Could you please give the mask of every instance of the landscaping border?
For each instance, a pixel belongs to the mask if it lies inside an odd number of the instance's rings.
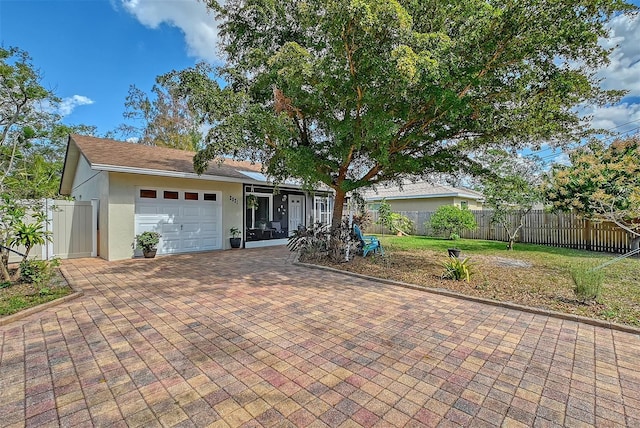
[[[0,318],[0,327],[27,317],[34,314],[51,308],[64,303],[68,302],[84,295],[84,292],[73,287],[73,286],[68,280],[61,269],[59,273],[72,291],[72,293],[54,300],[22,310],[13,314]]]
[[[398,286],[411,289],[470,301],[540,315],[587,324],[599,327],[607,328],[623,332],[636,334],[640,335],[640,328],[593,318],[550,310],[526,306],[509,302],[505,302],[467,295],[445,289],[425,287],[403,282],[370,276],[362,274],[341,270],[326,266],[300,262],[297,257],[292,264],[299,266],[315,269],[328,271],[386,284]]]

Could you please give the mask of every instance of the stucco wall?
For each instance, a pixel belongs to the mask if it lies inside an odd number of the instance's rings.
[[[108,199],[109,187],[108,172],[92,170],[88,162],[84,156],[80,155],[75,175],[71,192],[71,196],[76,200],[81,201],[90,201],[93,199],[99,199],[98,216],[98,255],[104,258],[108,258]]]
[[[446,197],[439,197],[437,198],[409,199],[387,199],[386,201],[388,202],[393,212],[411,211],[428,212],[432,212],[442,205],[456,205],[460,208],[460,201],[468,201],[468,209],[473,210],[481,210],[483,206],[474,200],[462,198]],[[381,203],[381,200],[373,202],[369,202],[369,204]]]
[[[138,186],[191,190],[208,190],[221,192],[222,212],[222,244],[225,249],[229,248],[229,230],[232,226],[242,230],[242,185],[238,183],[230,183],[201,180],[150,176],[133,174],[115,173],[110,173],[109,186],[109,196],[110,200],[108,216],[109,220],[108,253],[102,257],[108,260],[116,260],[129,258],[133,257],[133,245],[135,237],[135,204],[136,190]]]

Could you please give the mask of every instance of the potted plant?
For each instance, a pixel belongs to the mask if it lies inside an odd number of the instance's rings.
[[[161,235],[156,232],[146,231],[136,236],[137,247],[141,249],[145,258],[151,258],[155,257],[157,249],[157,245],[159,242]]]
[[[449,257],[453,257],[457,258],[460,256],[461,250],[455,246],[447,249]],[[455,233],[451,233],[450,236],[450,240],[457,241],[460,237],[459,235]]]
[[[230,229],[230,235],[231,233],[230,242],[231,248],[240,248],[241,244],[241,239],[240,237],[241,233],[239,229],[235,227],[234,227]]]
[[[258,208],[259,205],[258,198],[256,195],[250,194],[252,195],[248,195],[246,200],[247,208],[254,210]]]

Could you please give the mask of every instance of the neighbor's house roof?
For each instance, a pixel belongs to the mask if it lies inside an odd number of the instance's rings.
[[[114,140],[73,134],[69,136],[60,188],[60,194],[65,195],[71,194],[74,178],[80,155],[84,156],[93,170],[151,175],[166,177],[190,178],[220,181],[263,184],[268,182],[268,178],[261,173],[261,165],[243,161],[236,161],[227,159],[220,165],[216,162],[211,162],[207,170],[201,176],[195,173],[193,167],[193,160],[194,152],[154,146],[123,142]]]
[[[413,199],[424,199],[446,197],[453,197],[470,199],[475,200],[481,200],[484,198],[482,194],[471,189],[461,188],[424,182],[418,182],[414,183],[405,183],[401,186],[395,185],[380,185],[375,189],[367,189],[363,194],[365,201],[377,201],[384,198],[388,200]]]

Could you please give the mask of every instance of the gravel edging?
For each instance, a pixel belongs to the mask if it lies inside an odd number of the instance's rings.
[[[60,273],[69,287],[72,289],[72,293],[54,300],[22,310],[13,314],[0,318],[0,326],[3,326],[27,317],[36,313],[41,312],[61,304],[68,302],[84,295],[84,292],[73,287],[73,286],[67,279],[62,270],[60,270]]]
[[[441,288],[435,288],[425,287],[398,281],[374,277],[362,274],[336,269],[331,267],[300,262],[296,256],[296,260],[292,263],[295,265],[308,268],[329,271],[381,283],[398,286],[411,289],[465,300],[529,313],[557,318],[610,329],[640,335],[640,328],[622,324],[571,314],[564,313],[550,310],[526,306],[514,303],[498,301],[474,296],[470,296]]]

